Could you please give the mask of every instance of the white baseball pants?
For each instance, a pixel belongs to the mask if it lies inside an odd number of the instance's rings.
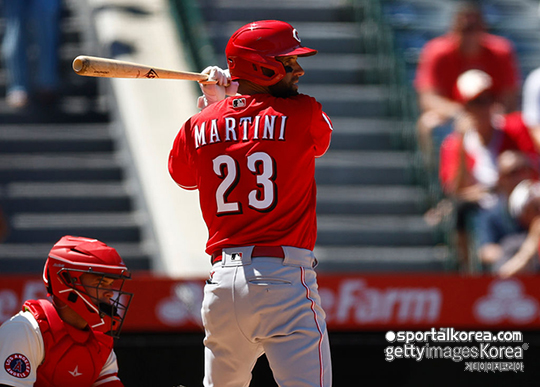
[[[202,308],[202,317],[205,328],[205,387],[248,387],[251,379],[251,372],[259,356],[265,352],[277,384],[281,387],[331,387],[332,381],[330,349],[324,314],[321,304],[314,267],[316,261],[312,251],[284,246],[285,258],[250,257],[253,246],[223,249],[222,260],[213,265],[211,278],[206,283]]]

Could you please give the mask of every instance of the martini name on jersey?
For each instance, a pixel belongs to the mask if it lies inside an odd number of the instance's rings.
[[[218,119],[213,119],[194,126],[194,134],[195,148],[216,143],[229,142],[271,140],[285,141],[287,116],[269,115],[260,115],[253,117],[242,117],[238,118],[230,117],[225,117],[222,124],[218,126]]]

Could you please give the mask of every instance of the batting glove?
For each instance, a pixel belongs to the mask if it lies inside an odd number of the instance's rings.
[[[208,80],[204,82],[199,82],[199,84],[204,96],[198,97],[197,106],[199,109],[203,109],[212,104],[220,101],[224,99],[228,96],[235,95],[237,92],[239,84],[236,82],[231,81],[229,70],[223,70],[216,66],[209,66],[201,72],[204,74],[208,74]]]

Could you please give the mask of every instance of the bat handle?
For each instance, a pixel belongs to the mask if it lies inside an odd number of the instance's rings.
[[[197,81],[201,84],[206,85],[217,84],[217,80],[213,79],[209,80],[208,77],[206,80],[202,81]],[[225,85],[223,86],[227,86],[229,85]]]

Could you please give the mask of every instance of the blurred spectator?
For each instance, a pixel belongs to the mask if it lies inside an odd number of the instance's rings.
[[[523,92],[523,103],[522,105],[523,119],[525,123],[529,128],[537,150],[540,151],[540,67],[539,67],[528,75],[524,83]]]
[[[464,1],[456,5],[456,11],[450,30],[444,35],[433,39],[426,44],[420,56],[414,85],[417,90],[421,115],[417,122],[419,146],[430,164],[433,160],[434,152],[445,136],[452,131],[453,121],[463,113],[463,102],[455,92],[455,87],[458,76],[469,69],[480,69],[492,77],[492,90],[498,107],[504,112],[512,112],[517,106],[520,77],[515,49],[509,40],[486,32],[481,7],[474,1]]]
[[[493,207],[498,199],[494,192],[498,181],[497,157],[505,150],[520,150],[528,154],[534,154],[534,147],[526,127],[522,123],[519,113],[501,117],[496,111],[496,100],[494,95],[492,78],[487,74],[479,70],[470,70],[460,75],[456,83],[456,90],[464,105],[464,110],[459,129],[446,137],[441,146],[439,174],[444,193],[455,200],[457,249],[461,263],[470,270],[473,264],[469,260],[469,237],[468,232],[474,223],[479,208],[486,209]]]
[[[520,238],[527,231],[509,214],[508,199],[513,190],[521,181],[537,178],[538,172],[533,167],[529,158],[520,152],[508,150],[502,153],[497,159],[498,171],[498,180],[497,187],[498,197],[495,205],[491,208],[479,211],[474,228],[478,257],[485,271],[491,271],[492,267],[497,265],[504,257],[504,253],[509,250],[508,245],[513,244],[515,240]]]
[[[520,273],[531,272],[537,272],[540,268],[538,253],[538,249],[540,238],[540,182],[531,180],[525,180],[518,185],[512,192],[509,199],[509,206],[510,214],[527,230],[527,234],[521,243],[516,244],[515,254],[509,255],[509,259],[503,262],[498,271],[499,276],[506,278]]]
[[[3,8],[6,25],[2,51],[7,71],[6,103],[14,109],[24,108],[34,97],[39,103],[49,104],[54,102],[59,85],[58,62],[59,27],[61,4],[61,0],[3,0]],[[29,66],[29,52],[35,53],[39,59],[39,66]]]

